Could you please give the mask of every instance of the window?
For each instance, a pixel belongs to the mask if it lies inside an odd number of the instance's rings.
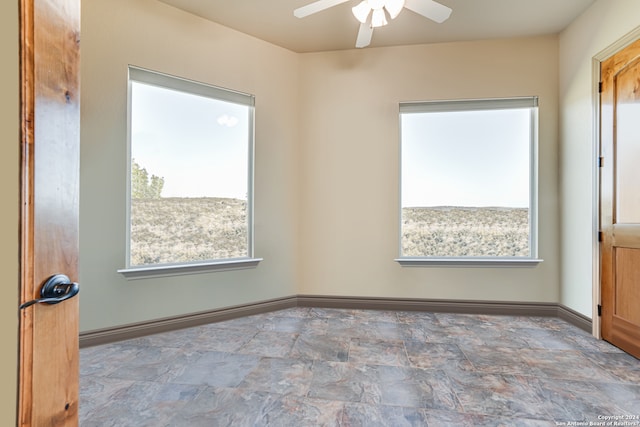
[[[129,143],[130,159],[127,269],[159,267],[164,271],[170,266],[230,264],[252,258],[252,181],[254,100],[253,96],[129,66]]]
[[[537,97],[520,98],[401,103],[400,109],[401,151],[401,227],[400,262],[415,263],[432,261],[505,262],[537,262],[536,230],[537,174]]]

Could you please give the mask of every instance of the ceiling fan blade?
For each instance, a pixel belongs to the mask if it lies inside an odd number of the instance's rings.
[[[412,11],[436,22],[441,23],[448,19],[453,9],[432,0],[405,0],[405,5],[403,6]]]
[[[369,45],[371,41],[372,37],[373,29],[369,23],[361,23],[358,33],[356,43],[356,48],[363,48]]]
[[[293,13],[298,18],[302,18],[329,8],[349,1],[350,0],[319,0],[305,6],[295,9]]]

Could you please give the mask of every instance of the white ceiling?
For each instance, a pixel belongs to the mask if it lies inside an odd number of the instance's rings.
[[[441,25],[405,9],[387,26],[375,29],[370,47],[402,45],[511,37],[522,37],[558,33],[592,4],[596,0],[437,0],[441,3],[453,9],[451,17]],[[242,32],[297,52],[308,52],[349,49],[354,48],[359,26],[350,9],[360,1],[353,0],[302,19],[293,16],[293,10],[315,0],[159,0],[165,3]]]

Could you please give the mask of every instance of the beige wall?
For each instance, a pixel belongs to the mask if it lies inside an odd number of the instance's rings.
[[[342,51],[301,55],[301,151],[300,155],[302,280],[299,289],[300,293],[388,297],[557,302],[560,294],[559,280],[557,120],[558,112],[558,42],[555,36],[537,38],[454,43]],[[524,96],[539,95],[540,106],[539,255],[545,262],[533,268],[457,268],[451,267],[403,268],[393,261],[398,254],[399,176],[398,107],[399,101],[469,98]]]
[[[298,57],[293,53],[178,10],[154,0],[88,0],[82,2],[82,88],[80,273],[81,287],[81,327],[83,331],[292,295],[296,293],[297,257],[297,108]],[[255,269],[133,281],[126,281],[116,270],[125,267],[126,197],[126,97],[128,64],[134,65],[256,95],[255,229],[256,245],[255,254],[265,260]]]
[[[17,357],[18,347],[17,335],[18,325],[18,313],[19,253],[18,245],[19,235],[18,225],[19,215],[19,65],[18,47],[19,43],[18,16],[18,1],[13,1],[0,2],[0,54],[3,59],[0,63],[0,134],[0,179],[3,208],[0,212],[0,269],[5,279],[3,286],[3,296],[0,300],[0,341],[2,345],[0,358],[0,425],[11,426],[16,424]]]
[[[592,63],[594,56],[640,25],[640,2],[636,0],[599,0],[560,35],[560,65],[559,69],[560,87],[560,189],[563,202],[561,214],[562,293],[560,302],[588,316],[592,317],[592,287],[597,260],[594,260],[594,231],[593,220],[597,214],[594,208],[594,181],[596,177],[593,123],[593,81]]]
[[[85,331],[300,293],[306,294],[556,302],[559,298],[557,140],[558,37],[443,44],[357,50],[297,55],[151,0],[83,1],[81,209],[81,247],[80,274],[82,283],[81,330]],[[127,63],[255,94],[256,102],[256,255],[266,259],[257,269],[168,278],[127,281],[115,271],[125,265],[126,73]],[[532,268],[402,268],[392,260],[397,256],[398,214],[398,102],[408,100],[524,96],[540,96],[540,256],[546,261]]]

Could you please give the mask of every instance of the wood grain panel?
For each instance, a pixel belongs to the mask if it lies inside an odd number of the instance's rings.
[[[44,281],[53,274],[64,273],[77,282],[78,243],[79,157],[80,94],[79,89],[79,54],[80,0],[21,0],[21,120],[22,124],[21,179],[21,303],[36,298]],[[36,304],[20,311],[20,337],[19,426],[78,426],[78,391],[79,369],[78,346],[78,297],[56,305]]]
[[[640,249],[616,248],[615,251],[616,272],[615,283],[615,300],[614,315],[640,327],[640,309],[636,302],[640,301],[640,270]]]
[[[613,316],[612,325],[611,342],[623,349],[629,353],[640,359],[640,343],[635,337],[640,336],[640,327],[637,325],[617,316]]]

